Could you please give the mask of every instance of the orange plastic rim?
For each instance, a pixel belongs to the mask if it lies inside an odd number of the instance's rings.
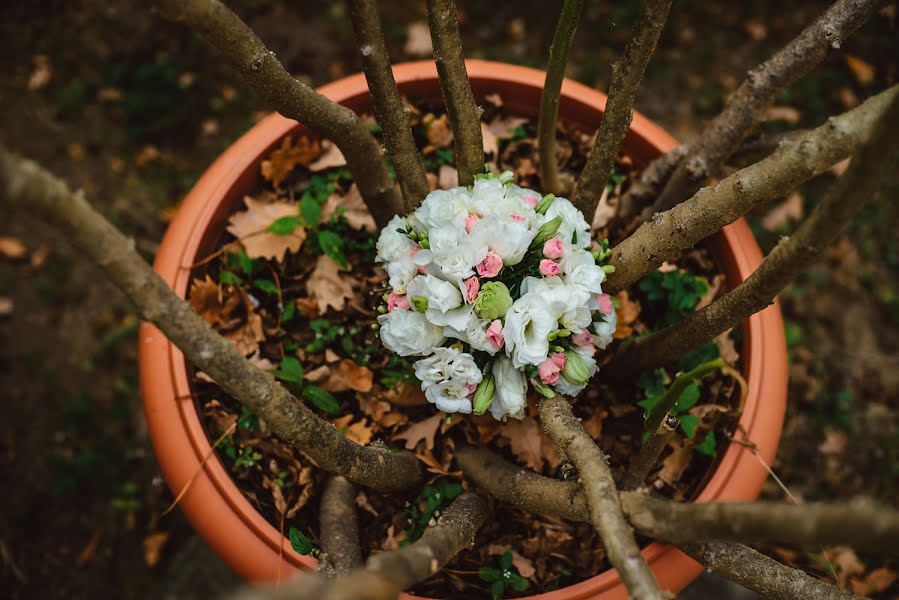
[[[163,238],[154,267],[179,296],[186,297],[191,265],[213,251],[226,225],[228,216],[240,208],[243,196],[257,189],[259,163],[284,135],[309,132],[305,126],[274,113],[265,118],[227,149],[207,170],[184,201]],[[316,560],[295,553],[286,539],[245,498],[217,456],[213,455],[195,478],[179,505],[195,528],[219,556],[245,579],[257,582],[283,580],[316,565]],[[212,450],[191,394],[189,368],[181,352],[152,325],[143,322],[140,332],[140,385],[149,431],[164,475],[174,494],[180,492]],[[775,304],[749,318],[744,325],[743,358],[749,393],[736,438],[746,437],[755,445],[762,459],[770,464],[776,453],[785,410],[787,379],[786,347],[779,305]],[[498,92],[511,114],[536,115],[545,74],[534,69],[473,59],[466,64],[476,98]],[[744,445],[731,444],[696,501],[753,501],[758,495],[768,472]],[[741,219],[708,239],[730,285],[743,281],[759,264],[763,255],[746,223]],[[671,546],[652,542],[643,551],[662,588],[677,593],[701,572],[701,566]],[[566,78],[562,88],[560,115],[569,120],[596,128],[601,119],[607,97],[601,93]],[[623,148],[640,165],[677,145],[676,140],[642,115],[635,114]],[[394,66],[395,79],[406,97],[442,103],[435,66],[430,60]],[[574,585],[534,597],[546,600],[626,599],[627,593],[614,569]],[[320,93],[359,112],[371,111],[371,101],[363,74],[354,75],[319,88]]]

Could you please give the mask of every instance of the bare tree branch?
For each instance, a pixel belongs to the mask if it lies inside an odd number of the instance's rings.
[[[758,593],[765,599],[776,600],[861,600],[857,596],[828,583],[811,576],[800,570],[786,566],[744,545],[731,542],[709,542],[701,544],[688,544],[679,547],[687,554],[706,568],[709,572],[715,573]]]
[[[344,576],[362,565],[362,557],[359,542],[356,502],[357,491],[354,485],[341,476],[333,476],[326,485],[321,500],[319,513],[322,544],[322,553],[320,570],[328,576]]]
[[[726,502],[684,503],[653,498],[641,492],[619,492],[619,497],[624,516],[640,534],[677,544],[711,541],[770,542],[813,548],[830,545],[848,545],[858,550],[889,556],[899,553],[899,511],[862,499],[836,504],[812,503],[799,506],[777,502]],[[456,451],[457,462],[467,477],[502,501],[526,510],[582,522],[591,522],[587,496],[581,484],[542,476],[513,464],[486,450],[463,448]]]
[[[384,38],[376,0],[350,0],[350,13],[365,75],[372,99],[376,118],[381,127],[387,152],[394,166],[403,194],[404,206],[407,213],[414,211],[429,192],[425,169],[410,128],[408,115],[394,78]]]
[[[240,73],[246,83],[282,115],[301,122],[334,141],[346,158],[348,167],[370,211],[381,228],[394,215],[402,212],[402,200],[387,172],[379,145],[353,111],[330,100],[295,79],[242,20],[218,0],[154,0],[158,9],[168,19],[185,23],[224,55],[232,67]]]
[[[458,497],[445,511],[435,526],[428,528],[419,540],[396,551],[386,552],[372,556],[365,568],[356,570],[346,576],[330,581],[320,576],[302,576],[292,583],[273,590],[247,590],[237,595],[234,600],[394,600],[405,589],[436,573],[461,550],[472,544],[477,531],[486,518],[486,504],[478,495],[466,493]]]
[[[713,186],[699,191],[691,199],[655,216],[614,248],[610,262],[616,269],[604,283],[604,290],[613,294],[628,287],[669,259],[737,219],[758,205],[784,195],[802,183],[823,172],[852,153],[870,133],[890,102],[899,95],[899,86],[893,86],[850,111],[829,119],[826,123],[791,143],[785,145],[763,160],[737,172]]]
[[[428,0],[428,12],[435,62],[437,67],[439,82],[454,136],[454,154],[459,177],[459,184],[464,186],[473,184],[475,175],[482,172],[485,164],[480,119],[480,110],[475,101],[470,85],[465,65],[455,0]]]
[[[749,278],[714,302],[672,326],[639,339],[621,349],[614,357],[610,371],[624,377],[652,367],[672,362],[691,349],[709,341],[719,334],[739,324],[751,315],[767,307],[778,293],[812,262],[816,260],[852,219],[871,201],[891,201],[891,192],[899,188],[899,148],[894,139],[899,128],[899,95],[893,93],[892,98],[878,100],[884,111],[873,127],[870,139],[857,150],[846,173],[838,180],[825,198],[789,238],[783,238]],[[682,205],[689,210],[692,200]]]
[[[545,80],[539,108],[537,131],[541,182],[544,192],[559,195],[565,194],[567,190],[560,180],[555,147],[560,94],[569,52],[583,10],[583,0],[565,0],[561,12],[550,48]]]
[[[646,0],[641,14],[620,59],[612,67],[613,73],[607,102],[597,137],[577,184],[574,203],[591,223],[602,194],[610,176],[622,141],[628,130],[633,117],[633,106],[636,92],[666,22],[672,0]]]
[[[543,399],[539,407],[541,420],[547,433],[578,469],[584,488],[590,515],[590,521],[604,542],[610,562],[617,570],[631,597],[640,600],[660,600],[664,597],[634,538],[633,532],[624,517],[615,484],[604,453],[584,430],[580,422],[573,414],[567,400],[562,396],[551,399]]]
[[[689,152],[669,179],[654,206],[655,211],[667,210],[691,196],[707,178],[714,175],[748,135],[752,133],[781,92],[795,81],[806,74],[825,58],[831,48],[838,48],[844,39],[857,29],[886,4],[886,0],[838,0],[827,11],[786,46],[765,62],[748,72],[747,78],[729,98],[723,111],[693,140],[687,144]]]
[[[679,424],[679,420],[675,416],[668,415],[661,424],[642,445],[640,451],[631,461],[620,486],[623,491],[635,490],[644,484],[646,479],[669,442]]]
[[[175,344],[196,367],[209,375],[223,390],[246,406],[267,423],[271,430],[282,439],[307,454],[323,469],[342,475],[359,484],[386,490],[408,489],[420,481],[420,466],[413,454],[359,445],[347,439],[331,424],[324,421],[275,381],[272,375],[255,367],[232,345],[217,333],[180,298],[168,286],[135,250],[133,242],[119,232],[88,204],[81,193],[71,193],[65,183],[31,161],[17,157],[0,145],[0,195],[14,206],[32,213],[53,225],[105,272],[106,276],[130,298],[144,319],[153,323]]]

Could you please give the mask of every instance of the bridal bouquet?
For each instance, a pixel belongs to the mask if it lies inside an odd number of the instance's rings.
[[[488,409],[496,419],[523,417],[529,387],[547,397],[578,394],[598,369],[594,353],[610,344],[617,320],[611,296],[601,293],[606,270],[601,265],[610,255],[606,242],[591,251],[589,224],[569,200],[514,186],[511,172],[478,177],[472,188],[462,187],[431,192],[412,215],[394,217],[381,233],[377,245],[377,260],[383,263],[390,280],[378,320],[381,340],[387,348],[401,356],[422,356],[415,364],[415,373],[428,400],[442,411],[482,414]]]

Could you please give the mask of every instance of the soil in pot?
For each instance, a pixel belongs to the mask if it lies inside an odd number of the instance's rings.
[[[483,446],[544,475],[564,478],[576,476],[542,432],[533,401],[526,419],[501,423],[488,416],[444,415],[425,402],[411,371],[412,360],[397,358],[383,348],[373,327],[387,278],[374,261],[377,233],[338,151],[330,142],[289,136],[261,165],[258,193],[245,199],[245,209],[233,215],[216,252],[195,265],[189,296],[192,306],[262,369],[269,369],[351,439],[364,444],[377,443],[412,449],[428,469],[423,487],[405,494],[359,493],[361,543],[365,553],[394,549],[417,538],[466,485],[453,460],[453,449],[460,444]],[[566,522],[495,503],[473,547],[411,592],[428,597],[488,597],[498,579],[506,597],[536,594],[579,582],[609,568],[603,547],[590,525]],[[302,455],[268,433],[264,425],[200,373],[194,373],[193,387],[197,408],[204,415],[208,436],[239,487],[262,515],[304,552],[318,543],[318,498],[327,476]],[[681,426],[647,483],[658,494],[683,501],[694,497],[710,475],[738,420],[739,386],[728,376],[716,375],[688,388],[678,405]],[[709,302],[727,283],[706,249],[700,247],[685,253],[615,299],[619,322],[615,343],[667,325]],[[618,478],[640,447],[643,409],[660,393],[671,374],[660,370],[644,373],[635,382],[609,383],[601,370],[573,407],[608,456]],[[540,190],[534,119],[507,114],[498,95],[487,96],[485,146],[492,171],[513,170],[517,184]],[[420,103],[413,107],[415,137],[424,155],[432,187],[455,187],[451,131],[443,110]],[[597,237],[616,239],[622,232],[607,229],[619,196],[637,173],[629,157],[621,156],[594,225]],[[591,134],[563,121],[558,144],[566,173],[579,173],[590,146]],[[718,355],[739,367],[738,331],[688,354],[678,366],[682,371]]]

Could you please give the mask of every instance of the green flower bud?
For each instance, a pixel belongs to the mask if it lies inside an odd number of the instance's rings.
[[[554,236],[558,230],[562,222],[561,216],[558,216],[545,223],[541,226],[531,244],[532,249],[542,246],[546,241]]]
[[[410,298],[410,301],[416,311],[423,313],[428,309],[429,302],[427,298],[423,296],[415,296]]]
[[[474,302],[474,309],[476,314],[482,319],[494,320],[503,317],[512,305],[513,301],[506,285],[496,281],[483,284]]]
[[[419,241],[419,245],[420,245],[422,249],[430,249],[429,239],[424,238]]]
[[[566,349],[561,346],[556,345],[551,347],[552,352],[557,353],[561,352],[564,353]]]
[[[602,268],[604,272],[608,275],[614,273],[616,270],[615,266],[611,265],[603,265]]]
[[[571,331],[567,329],[563,328],[557,331],[557,336],[562,338],[567,337],[571,335]]]
[[[548,209],[552,204],[555,200],[555,196],[552,194],[547,194],[541,199],[535,207],[535,211],[540,214],[545,214]]]
[[[591,253],[593,257],[595,262],[599,262],[601,260],[602,252],[598,250],[591,251]]]
[[[578,353],[570,350],[565,352],[566,360],[566,364],[562,372],[562,376],[570,383],[577,386],[584,385],[589,379],[590,375],[587,365]]]
[[[488,409],[492,402],[495,391],[495,377],[491,374],[487,374],[478,385],[476,389],[472,400],[473,410],[473,414],[478,415],[482,415]]]
[[[379,305],[377,308],[377,312],[381,314],[384,314],[388,312],[387,309],[387,307],[383,305]]]
[[[555,340],[558,336],[559,330],[553,330],[548,334],[547,339],[550,342]]]
[[[424,230],[417,234],[420,239],[427,239],[429,238],[429,234],[428,230]]]
[[[541,395],[545,397],[550,399],[556,397],[556,392],[549,387],[540,383],[536,379],[532,379],[531,383],[534,389]]]

